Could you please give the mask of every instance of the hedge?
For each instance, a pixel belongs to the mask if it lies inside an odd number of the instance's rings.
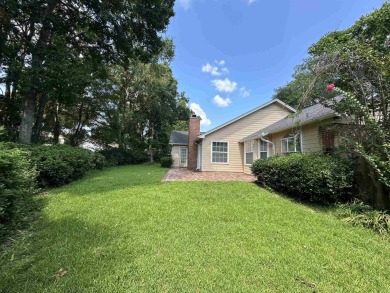
[[[28,159],[29,153],[25,151],[15,148],[8,144],[0,143],[0,240],[6,235],[9,230],[19,228],[28,222],[28,216],[33,208],[33,196],[36,192],[36,173],[34,168],[32,168]]]
[[[146,153],[144,151],[140,150],[124,150],[116,148],[108,148],[98,152],[105,157],[106,162],[107,166],[119,166],[133,164],[137,164],[144,163],[148,161],[148,157]]]
[[[86,149],[64,145],[57,145],[53,146],[36,146],[30,148],[31,154],[31,160],[36,167],[38,172],[37,180],[40,187],[51,187],[60,186],[82,178],[88,171],[95,169],[102,169],[105,164],[105,160],[103,156]]]
[[[294,198],[327,204],[339,201],[344,201],[349,199],[352,191],[354,174],[352,162],[347,159],[319,154],[293,154],[286,156],[277,156],[266,159],[261,159],[254,162],[251,168],[253,173],[257,176],[258,182],[277,191]]]

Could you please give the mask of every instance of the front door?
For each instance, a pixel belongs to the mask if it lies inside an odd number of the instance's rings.
[[[186,169],[187,165],[188,155],[188,151],[187,147],[180,147],[180,149],[179,156],[180,154],[179,161],[179,167],[183,167],[183,168],[185,167]]]

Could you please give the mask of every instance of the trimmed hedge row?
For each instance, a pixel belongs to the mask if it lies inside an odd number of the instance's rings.
[[[133,164],[137,164],[144,163],[148,161],[148,157],[146,153],[144,151],[130,150],[123,150],[116,148],[110,148],[100,151],[99,153],[105,157],[106,162],[106,166],[119,166]]]
[[[36,173],[34,168],[32,168],[28,159],[29,155],[28,153],[22,150],[14,148],[7,144],[0,143],[0,240],[6,235],[8,230],[20,228],[24,224],[27,222],[29,213],[33,207],[33,196],[36,192]]]
[[[291,197],[299,199],[328,204],[338,201],[344,201],[349,199],[352,191],[354,174],[352,162],[347,159],[319,154],[292,154],[287,156],[277,156],[266,159],[261,159],[254,162],[251,168],[253,173],[257,176],[259,182],[266,186]]]
[[[56,145],[54,146],[38,146],[30,148],[31,154],[31,161],[36,166],[38,173],[37,179],[39,187],[51,187],[60,186],[71,182],[81,178],[89,171],[95,169],[102,169],[105,165],[105,158],[100,154],[85,149],[63,145]]]

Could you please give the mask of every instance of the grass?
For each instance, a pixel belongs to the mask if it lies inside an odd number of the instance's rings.
[[[0,292],[279,292],[390,292],[390,245],[379,236],[368,230],[343,223],[330,214],[291,201],[260,188],[254,184],[242,182],[159,182],[166,170],[153,165],[120,167],[90,174],[87,178],[64,187],[52,190],[40,199],[46,201],[46,205],[40,216],[25,236],[4,247],[0,261]]]

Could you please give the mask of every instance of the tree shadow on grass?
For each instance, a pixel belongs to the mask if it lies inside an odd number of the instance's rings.
[[[36,219],[40,217],[42,211],[47,204],[47,198],[44,193],[42,193],[33,196],[31,200],[28,201],[25,205],[24,218],[19,222],[14,224],[10,223],[8,229],[2,237],[0,237],[0,254],[8,249],[12,246],[14,241],[24,237],[28,233],[28,229],[36,220]]]
[[[321,213],[332,213],[336,209],[335,205],[337,204],[333,203],[327,203],[329,204],[314,202],[309,200],[305,200],[300,198],[295,198],[282,193],[265,186],[257,181],[253,183],[258,186],[258,187],[266,190],[273,194],[274,194],[291,202],[297,204],[304,206],[309,209],[316,212]]]
[[[15,241],[12,247],[2,254],[0,260],[0,292],[34,292],[64,290],[75,292],[79,289],[97,286],[92,284],[95,279],[108,280],[114,284],[119,280],[121,276],[116,276],[116,265],[126,259],[127,268],[135,272],[136,268],[133,264],[133,257],[129,246],[129,253],[121,255],[112,251],[115,246],[116,234],[112,227],[100,224],[92,224],[73,216],[66,216],[53,220],[48,220],[46,216],[41,216],[35,225],[29,230],[29,235]]]

